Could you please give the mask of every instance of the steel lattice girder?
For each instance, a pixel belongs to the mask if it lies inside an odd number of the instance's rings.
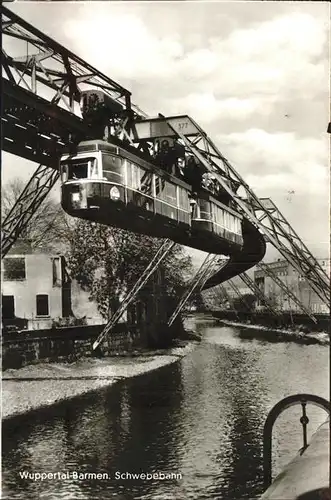
[[[182,310],[185,305],[192,294],[197,287],[201,290],[204,284],[207,280],[211,273],[218,258],[217,255],[208,254],[197,272],[194,276],[186,289],[183,294],[177,306],[168,321],[168,326],[171,326],[175,320]]]
[[[312,319],[314,323],[317,323],[317,319],[315,317],[302,303],[290,289],[283,282],[272,270],[267,264],[261,262],[256,266],[263,271],[276,283],[297,306],[306,314]]]
[[[37,139],[33,140],[37,128],[38,137],[46,134],[46,141],[50,133],[68,143],[68,134],[84,133],[78,140],[83,140],[87,132],[86,123],[84,128],[81,122],[74,120],[75,116],[82,117],[78,104],[81,98],[81,92],[85,90],[100,90],[119,105],[123,112],[109,121],[117,135],[124,134],[131,130],[133,120],[141,119],[146,115],[136,106],[131,103],[131,93],[127,90],[58,43],[4,7],[1,6],[3,47],[2,54],[2,73],[4,85],[3,104],[4,129],[5,133],[4,149],[18,155],[25,153],[25,157],[31,160],[31,154],[23,149],[18,151],[9,143],[17,140],[17,127],[25,127],[28,122],[30,148],[38,150]],[[13,46],[21,43],[23,57],[16,57]],[[35,158],[40,155],[37,151]],[[15,46],[15,53],[19,49]]]
[[[72,141],[73,136],[77,141],[81,137],[85,137],[88,132],[88,127],[80,118],[48,101],[33,94],[7,80],[3,79],[2,84],[3,108],[2,118],[3,142],[3,150],[29,160],[41,163],[52,168],[58,168],[57,161],[65,146]]]
[[[245,271],[244,273],[243,273],[239,275],[242,280],[250,289],[253,293],[255,295],[264,303],[267,308],[272,314],[276,316],[280,316],[281,314],[270,302],[263,292],[250,277]]]
[[[59,176],[59,172],[46,166],[40,165],[33,175],[10,212],[2,224],[2,240],[1,245],[2,257],[4,257],[19,236],[21,232],[27,225],[45,198],[56,182]]]
[[[92,134],[89,125],[82,119],[78,104],[81,90],[100,89],[107,95],[122,105],[124,115],[111,122],[117,133],[125,135],[126,130],[130,130],[132,120],[146,116],[136,106],[132,105],[130,92],[103,74],[9,10],[1,5],[3,43],[2,56],[2,115],[3,149],[8,152],[41,164],[31,179],[3,224],[2,250],[5,255],[53,186],[58,176],[58,159],[66,145],[82,140]],[[16,43],[21,43],[23,57],[17,57],[12,53],[14,44],[5,45],[14,39]]]
[[[127,111],[133,111],[135,117],[144,116],[136,106],[131,104],[131,93],[126,89],[54,40],[6,8],[1,6],[2,21],[3,51],[2,66],[8,78],[18,84],[23,83],[27,89],[34,93],[38,93],[41,85],[55,92],[58,101],[62,100],[62,102],[70,111],[74,111],[74,102],[80,102],[80,83],[85,88],[101,89],[110,97],[123,105]],[[22,57],[10,55],[11,46],[7,47],[5,42],[7,38],[22,41]],[[27,48],[38,51],[31,53],[27,52]]]
[[[248,310],[250,309],[249,305],[245,299],[244,296],[234,282],[230,279],[228,282],[230,286],[234,291],[238,298],[239,298],[243,305],[247,307],[247,311]],[[254,316],[254,312],[252,310],[251,312],[252,316]]]
[[[278,218],[265,207],[258,197],[222,154],[203,130],[189,116],[183,116],[180,121],[177,117],[167,118],[163,117],[159,119],[163,124],[168,125],[174,136],[180,139],[185,146],[215,177],[225,191],[230,195],[238,210],[259,229],[266,238],[300,274],[305,276],[311,287],[324,303],[329,307],[330,299],[330,285],[325,273],[320,271],[321,267],[315,258],[309,251],[299,238],[294,242],[293,235],[287,235],[289,224]],[[263,212],[264,218],[260,217]]]

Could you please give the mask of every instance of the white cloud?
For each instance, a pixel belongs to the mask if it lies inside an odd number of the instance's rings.
[[[187,114],[193,117],[199,117],[200,123],[209,123],[214,122],[219,119],[226,120],[231,119],[240,121],[248,118],[254,113],[258,113],[266,117],[272,111],[273,99],[267,98],[247,98],[239,99],[234,97],[218,100],[213,93],[194,93],[190,94],[186,97],[178,99],[169,99],[165,105],[169,111],[169,114]]]
[[[268,196],[276,191],[295,190],[308,195],[319,195],[326,194],[329,188],[328,145],[327,137],[318,139],[312,138],[301,138],[292,133],[269,133],[263,130],[255,129],[250,129],[242,133],[235,133],[217,137],[217,143],[221,150],[231,161],[249,184],[259,191],[259,195]]]
[[[260,23],[249,29],[236,29],[225,37],[220,36],[202,40],[201,45],[185,52],[185,40],[194,34],[160,36],[157,32],[157,27],[144,22],[143,9],[139,18],[128,10],[104,8],[101,4],[87,4],[77,13],[77,17],[66,20],[62,28],[71,45],[80,55],[116,80],[132,80],[153,90],[153,101],[162,102],[173,109],[179,108],[193,114],[196,119],[207,122],[228,117],[241,120],[250,118],[258,113],[265,115],[273,110],[281,99],[289,97],[299,99],[312,98],[316,95],[327,90],[327,61],[323,54],[327,38],[327,26],[311,14],[294,12]]]
[[[99,4],[88,4],[81,10],[82,16],[74,19],[68,19],[63,26],[64,32],[79,53],[100,70],[111,75],[115,73],[121,78],[159,78],[163,78],[169,74],[169,68],[172,68],[178,57],[182,56],[182,46],[175,37],[168,37],[158,38],[151,32],[141,19],[129,13],[118,12],[117,9],[109,15],[105,15],[104,7]]]

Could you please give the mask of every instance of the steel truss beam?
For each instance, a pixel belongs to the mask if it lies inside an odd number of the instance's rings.
[[[82,91],[99,89],[122,106],[123,113],[109,121],[117,135],[125,139],[132,126],[132,121],[145,117],[144,113],[131,103],[131,96],[130,92],[6,8],[1,5],[2,31],[2,110],[3,150],[37,163],[41,164],[31,179],[3,224],[2,252],[4,256],[15,241],[58,178],[58,160],[65,146],[72,145],[94,134],[92,124],[82,116],[79,106]],[[17,57],[17,51],[21,51],[22,57]],[[16,48],[19,43],[21,48]]]
[[[21,233],[27,226],[33,216],[56,182],[59,176],[59,172],[39,164],[39,166],[24,189],[20,196],[2,224],[2,239],[1,244],[2,258],[6,255]]]
[[[170,327],[178,316],[192,294],[197,288],[201,289],[207,280],[210,275],[212,269],[213,269],[218,256],[210,254],[208,254],[195,275],[184,292],[176,308],[171,316],[168,321],[168,326]]]
[[[54,101],[50,102],[22,88],[8,80],[3,79],[2,83],[3,111],[2,116],[3,150],[34,162],[38,162],[51,168],[58,168],[58,160],[65,146],[86,136],[89,131],[88,125],[84,123],[82,119],[56,105]]]
[[[118,309],[110,319],[105,327],[101,333],[93,344],[93,350],[95,350],[106,337],[111,330],[119,320],[122,315],[129,305],[134,299],[139,291],[147,282],[150,277],[173,247],[176,244],[167,238],[162,244],[155,255],[146,268],[143,273],[130,291],[129,291]]]
[[[85,116],[82,124],[82,115],[80,107],[82,92],[89,90],[100,90],[113,101],[121,111],[108,120],[115,134],[124,139],[128,139],[134,120],[143,118],[145,114],[136,106],[131,103],[131,93],[126,89],[6,8],[1,6],[2,24],[2,40],[3,44],[2,55],[3,97],[3,114],[4,137],[3,146],[4,150],[40,163],[47,164],[39,155],[46,151],[48,156],[52,158],[60,153],[57,147],[63,141],[68,144],[70,133],[76,142],[88,137],[88,120]],[[19,143],[25,144],[27,138],[32,152],[20,147]],[[21,51],[21,56],[17,57],[17,51]],[[45,144],[52,148],[43,148]],[[21,48],[16,48],[19,43]]]
[[[310,317],[315,324],[317,324],[317,320],[313,314],[308,310],[296,296],[282,281],[272,270],[269,266],[263,263],[256,264],[258,265],[256,266],[260,269],[272,279],[285,293],[302,311]]]
[[[256,284],[245,271],[244,273],[243,273],[239,275],[241,279],[247,287],[251,288],[250,289],[253,293],[255,295],[264,303],[267,308],[271,313],[272,314],[276,316],[280,316],[282,314],[273,306],[265,295]]]
[[[71,112],[75,111],[74,103],[80,103],[81,89],[100,89],[114,100],[121,104],[126,111],[132,111],[134,119],[145,115],[144,113],[131,103],[131,93],[126,89],[57,42],[6,8],[1,6],[2,22],[3,50],[2,65],[8,79],[19,84],[23,84],[31,93],[39,93],[39,88],[48,89],[58,102],[62,101],[63,105]],[[22,41],[22,56],[18,57],[9,53],[12,49],[12,44],[6,47],[6,38],[13,40]]]
[[[330,285],[326,276],[320,272],[321,266],[278,211],[268,208],[264,204],[222,154],[207,135],[194,120],[187,116],[183,117],[160,118],[160,121],[172,131],[173,135],[182,141],[183,145],[204,165],[207,170],[213,174],[221,186],[230,196],[237,209],[263,233],[266,238],[300,274],[304,275],[312,288],[325,304],[330,305]],[[290,229],[290,235],[286,233]]]

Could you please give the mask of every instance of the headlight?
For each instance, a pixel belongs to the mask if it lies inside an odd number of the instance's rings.
[[[116,201],[120,198],[120,193],[119,189],[115,186],[113,186],[110,190],[109,194],[111,199],[111,200]]]
[[[73,192],[72,195],[72,201],[75,202],[79,202],[80,200],[80,193],[78,192]]]

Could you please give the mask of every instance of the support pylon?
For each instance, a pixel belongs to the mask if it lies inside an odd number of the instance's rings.
[[[208,254],[200,267],[198,271],[191,281],[187,288],[184,292],[176,308],[171,316],[168,321],[168,326],[170,327],[178,316],[192,294],[198,287],[202,287],[210,275],[211,269],[213,268],[216,261],[217,257],[216,255]]]
[[[306,314],[310,317],[315,324],[317,324],[317,320],[313,314],[309,311],[295,295],[279,278],[270,268],[270,267],[262,263],[258,263],[257,267],[266,273],[281,289],[285,292],[288,297],[292,299],[295,304]]]
[[[110,319],[105,327],[97,339],[93,344],[93,350],[95,350],[105,338],[118,321],[126,309],[133,300],[139,291],[147,282],[150,277],[160,264],[175,244],[172,240],[166,239],[160,247],[153,258],[148,265],[138,280],[133,287],[127,294],[120,306],[114,314]]]
[[[21,194],[2,224],[2,238],[1,247],[2,259],[7,254],[10,249],[22,232],[27,226],[31,219],[55,184],[59,177],[59,172],[46,166],[39,165]]]
[[[282,314],[274,307],[273,306],[265,295],[249,276],[246,272],[239,275],[242,280],[250,289],[253,293],[255,295],[264,303],[267,308],[272,314],[276,316],[280,316]]]

